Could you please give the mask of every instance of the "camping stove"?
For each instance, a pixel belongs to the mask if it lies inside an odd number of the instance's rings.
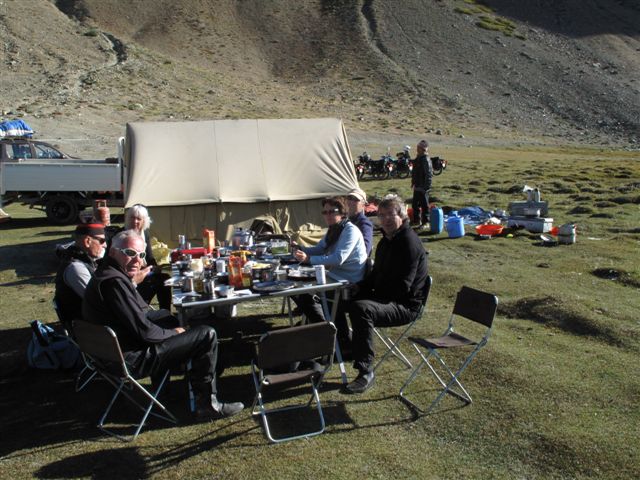
[[[527,192],[527,200],[510,202],[508,207],[509,215],[507,222],[507,227],[522,227],[533,233],[545,233],[550,231],[553,225],[553,218],[548,218],[544,216],[548,214],[548,202],[540,200],[540,193],[538,189],[533,189],[525,186],[524,192]]]

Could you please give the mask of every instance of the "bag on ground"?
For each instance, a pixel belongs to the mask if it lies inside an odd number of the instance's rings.
[[[49,326],[37,320],[33,320],[30,324],[32,329],[32,337],[27,348],[27,361],[30,367],[34,368],[55,370],[56,369],[72,369],[76,367],[80,359],[80,352],[77,346],[65,335],[57,333]]]

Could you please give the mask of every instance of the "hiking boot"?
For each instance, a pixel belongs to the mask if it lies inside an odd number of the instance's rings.
[[[244,408],[244,404],[240,402],[230,402],[226,403],[218,401],[215,395],[211,395],[211,401],[206,403],[205,405],[199,405],[195,412],[195,416],[196,420],[216,420],[222,418],[233,416],[241,412]]]
[[[356,378],[346,386],[347,393],[356,394],[363,393],[372,387],[374,383],[375,379],[374,372],[360,372]]]

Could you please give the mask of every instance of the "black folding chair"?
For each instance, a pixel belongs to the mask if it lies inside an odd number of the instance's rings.
[[[252,415],[260,414],[267,438],[272,442],[281,442],[318,435],[324,431],[325,425],[318,389],[326,373],[331,368],[335,345],[336,329],[333,324],[325,322],[286,328],[266,333],[260,339],[256,347],[256,355],[252,363],[252,374],[256,391],[256,395],[252,409]],[[298,434],[276,438],[272,435],[268,420],[269,414],[282,411],[309,408],[314,400],[319,419],[319,429]],[[263,395],[267,389],[278,389],[282,391],[293,386],[303,385],[309,383],[311,388],[311,395],[306,403],[267,409],[264,402]],[[303,362],[321,359],[328,361],[325,365],[315,364],[316,368],[305,368],[305,363],[300,364],[304,368],[288,373],[269,373],[269,370],[277,370],[294,362]]]
[[[116,335],[111,328],[82,321],[74,321],[74,331],[81,351],[91,357],[95,370],[117,389],[110,401],[97,426],[102,431],[123,441],[132,441],[137,437],[150,414],[173,423],[177,423],[176,417],[170,412],[157,399],[169,375],[169,371],[165,372],[154,392],[150,392],[135,379],[129,372]],[[130,436],[124,436],[104,427],[108,415],[120,393],[121,393],[144,412],[139,423],[135,425],[135,432]],[[147,403],[145,404],[133,396],[139,393]],[[154,407],[158,408],[162,413],[152,411]]]
[[[386,347],[385,353],[375,365],[373,369],[374,373],[383,362],[386,359],[392,354],[404,363],[408,368],[412,368],[413,366],[410,361],[400,349],[399,346],[400,342],[404,339],[415,324],[422,316],[425,309],[432,284],[432,277],[428,276],[425,282],[422,293],[423,297],[422,304],[419,310],[412,321],[404,326],[402,332],[395,340],[381,331],[381,327],[375,327],[374,332]],[[389,328],[398,328],[396,327],[386,327]]]
[[[467,404],[472,403],[472,398],[459,380],[460,375],[468,366],[476,355],[487,343],[492,330],[492,326],[498,304],[498,298],[494,295],[465,286],[458,292],[448,327],[442,336],[435,338],[429,338],[409,337],[421,358],[421,362],[417,365],[401,388],[399,394],[402,399],[421,413],[429,413],[442,399],[447,394],[454,396]],[[418,405],[407,398],[405,391],[418,375],[424,365],[427,365],[440,384],[444,388],[426,410],[422,410]],[[455,350],[460,348],[471,349],[470,353],[462,362],[454,373],[445,362],[440,351]],[[432,355],[441,366],[440,370],[446,372],[449,377],[445,383],[429,360]],[[465,324],[465,336],[455,331],[461,324]],[[420,348],[427,349],[426,356]],[[471,339],[472,330],[476,331]]]
[[[80,353],[83,361],[83,366],[79,373],[77,374],[75,384],[75,391],[80,392],[97,374],[93,366],[91,358],[81,351]],[[73,322],[69,321],[63,317],[57,302],[55,298],[52,301],[53,307],[59,320],[63,327],[65,333],[71,342],[77,346],[77,342],[73,330]]]

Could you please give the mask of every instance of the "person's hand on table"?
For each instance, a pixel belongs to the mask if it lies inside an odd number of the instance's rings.
[[[293,254],[296,259],[297,260],[301,263],[302,263],[308,260],[308,255],[303,251],[299,249],[298,249]]]

